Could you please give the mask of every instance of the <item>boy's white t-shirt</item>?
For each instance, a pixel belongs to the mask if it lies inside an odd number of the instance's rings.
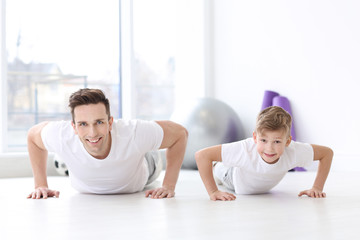
[[[235,142],[223,144],[221,153],[224,166],[231,167],[235,167],[233,173],[233,182],[236,194],[256,194],[268,192],[272,188],[277,185],[289,170],[298,167],[305,167],[309,165],[313,162],[314,154],[312,146],[307,143],[303,143],[292,141],[289,146],[285,148],[284,152],[277,163],[271,164],[266,163],[257,152],[256,145],[253,138],[250,138]]]
[[[162,128],[155,121],[133,120],[124,120],[120,119],[114,121],[112,126],[111,135],[112,140],[110,154],[104,159],[97,159],[93,157],[87,152],[79,138],[75,133],[70,121],[49,122],[43,129],[41,133],[42,140],[47,150],[51,152],[55,152],[65,163],[69,171],[69,176],[73,187],[80,192],[87,193],[105,194],[126,193],[131,193],[143,190],[149,176],[147,161],[145,159],[145,154],[150,151],[158,150],[162,142],[164,133]]]

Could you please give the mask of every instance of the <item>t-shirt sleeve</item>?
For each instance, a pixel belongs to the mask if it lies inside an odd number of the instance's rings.
[[[294,144],[296,160],[298,168],[299,167],[307,167],[313,163],[314,159],[314,153],[313,148],[309,143],[293,142],[291,143]]]
[[[72,124],[70,122],[62,121],[57,121],[55,122],[50,122],[42,129],[41,133],[41,137],[44,145],[46,149],[50,152],[57,152],[62,151],[62,146],[61,142],[63,141],[62,136],[62,131],[68,124]]]
[[[251,153],[248,148],[249,148],[248,140],[243,140],[239,141],[230,143],[222,144],[221,151],[222,161],[225,166],[232,167],[241,167],[245,164],[246,158],[248,158]]]
[[[164,134],[163,130],[160,125],[153,121],[150,121],[138,120],[135,131],[135,138],[134,136],[135,141],[140,148],[146,151],[152,151],[157,150],[160,148],[163,138]]]

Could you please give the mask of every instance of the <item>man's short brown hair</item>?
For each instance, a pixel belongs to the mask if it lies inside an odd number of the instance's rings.
[[[69,106],[71,110],[72,118],[73,122],[75,121],[74,116],[74,111],[75,107],[83,105],[95,104],[102,103],[105,105],[107,116],[108,114],[109,120],[110,118],[110,106],[109,101],[105,96],[104,92],[102,90],[98,89],[93,89],[85,88],[77,91],[72,94],[69,99]]]

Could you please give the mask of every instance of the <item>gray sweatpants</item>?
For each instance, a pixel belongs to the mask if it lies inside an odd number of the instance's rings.
[[[233,177],[234,167],[227,167],[221,162],[217,162],[215,166],[213,168],[213,173],[216,180],[216,181],[220,181],[220,183],[230,190],[234,191],[235,190],[234,188]]]
[[[156,180],[159,176],[161,172],[163,169],[161,155],[159,151],[152,151],[145,154],[145,158],[148,164],[149,173],[149,177],[147,182],[146,185],[150,184]]]

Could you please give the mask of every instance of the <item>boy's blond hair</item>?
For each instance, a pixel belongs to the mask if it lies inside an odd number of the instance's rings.
[[[280,130],[284,130],[286,134],[287,137],[289,137],[291,133],[291,130],[292,118],[290,114],[282,108],[277,106],[272,106],[263,110],[258,114],[256,124],[256,132],[261,133],[265,130],[269,130],[273,131]]]

